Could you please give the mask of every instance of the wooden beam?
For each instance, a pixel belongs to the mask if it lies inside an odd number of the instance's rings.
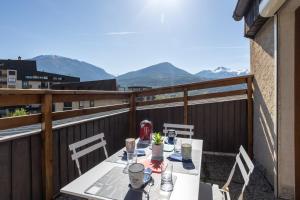
[[[295,61],[295,65],[294,70],[295,68],[294,77],[294,104],[295,108],[294,113],[294,143],[295,149],[294,154],[295,168],[295,199],[300,199],[300,189],[299,191],[300,185],[300,133],[300,55],[300,7],[296,10],[295,17],[295,51],[294,55]]]
[[[164,104],[168,103],[183,102],[183,97],[178,97],[174,98],[170,98],[155,100],[149,101],[137,102],[137,106],[144,106],[151,105]]]
[[[88,94],[110,94],[119,95],[117,94],[124,95],[129,95],[134,92],[115,91],[111,91],[93,90],[60,90],[42,89],[14,89],[8,88],[10,89],[5,88],[1,88],[0,91],[0,95],[2,95],[7,94],[5,95],[11,94],[15,95],[16,94],[31,94],[29,95],[38,94],[50,94],[50,93],[55,95],[56,94],[73,94],[77,95]]]
[[[11,106],[25,105],[34,104],[40,104],[41,102],[41,95],[37,94],[30,95],[24,94],[25,95],[17,94],[13,95],[9,94],[11,95],[0,95],[0,107]]]
[[[34,114],[30,115],[14,117],[10,117],[0,118],[0,130],[2,130],[24,126],[40,123],[42,119],[42,115],[40,114]]]
[[[60,102],[66,102],[81,101],[97,100],[101,100],[124,99],[129,99],[129,95],[125,94],[121,94],[117,93],[118,94],[80,94],[82,95],[74,94],[57,94],[53,95],[53,103]]]
[[[53,199],[53,143],[52,122],[52,95],[50,94],[45,94],[43,101],[42,108],[42,160],[43,190],[44,198],[45,200],[49,200]]]
[[[253,92],[252,83],[252,79],[250,76],[247,80],[247,117],[248,135],[248,153],[251,158],[253,158],[253,96],[252,98]]]
[[[116,104],[118,105],[113,105],[94,107],[90,108],[78,109],[67,111],[63,111],[55,112],[54,111],[52,120],[59,120],[74,117],[85,115],[93,114],[103,112],[111,111],[121,109],[129,108],[129,104]]]
[[[206,81],[181,85],[179,85],[168,87],[155,88],[153,89],[136,92],[137,97],[138,96],[150,96],[160,94],[183,92],[184,89],[193,90],[204,89],[217,87],[221,87],[246,83],[247,83],[247,78],[249,77],[253,77],[253,75],[246,75],[248,76],[243,76],[230,78],[214,80],[210,81]]]
[[[136,127],[137,129],[136,124],[136,95],[134,94],[133,93],[130,97],[130,104],[129,121],[129,136],[135,138],[137,137],[136,132]]]
[[[192,101],[208,99],[225,97],[241,95],[246,95],[247,93],[247,89],[243,89],[241,90],[237,90],[221,92],[212,93],[202,94],[198,95],[188,96],[188,101]],[[177,97],[175,98],[169,98],[157,100],[149,101],[137,102],[137,106],[144,106],[161,104],[174,103],[179,102],[183,102],[185,98],[181,97]]]
[[[184,124],[188,124],[188,90],[186,89],[185,88],[183,93],[184,105],[184,116],[183,114],[184,118]]]
[[[188,97],[188,100],[191,101],[207,99],[215,98],[219,98],[232,96],[243,95],[247,94],[247,90],[245,89],[243,90],[237,90],[221,92],[211,93],[197,95],[191,96]]]

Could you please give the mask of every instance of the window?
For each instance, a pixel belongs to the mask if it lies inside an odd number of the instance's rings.
[[[81,110],[84,106],[84,102],[83,101],[79,101],[79,107]]]
[[[94,100],[91,100],[90,103],[90,107],[94,107],[95,105],[94,104]]]
[[[72,110],[72,102],[64,102],[64,108],[62,109],[67,110]]]
[[[16,71],[10,71],[12,70],[8,71],[8,74],[11,75],[16,75]]]
[[[49,82],[42,82],[41,85],[41,87],[39,88],[43,89],[47,89],[49,84],[47,83]]]

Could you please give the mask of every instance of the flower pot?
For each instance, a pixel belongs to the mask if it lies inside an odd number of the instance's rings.
[[[152,160],[163,160],[163,143],[159,145],[157,145],[153,143],[152,146]]]

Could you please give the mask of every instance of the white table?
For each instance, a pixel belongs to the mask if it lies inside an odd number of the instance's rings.
[[[88,199],[96,199],[109,200],[105,198],[101,198],[97,196],[86,194],[85,190],[103,176],[108,172],[114,167],[124,167],[124,164],[115,163],[107,161],[103,161],[64,187],[60,190],[62,193],[69,194],[74,196],[81,197]],[[199,173],[196,175],[180,173],[173,173],[177,178],[173,191],[171,194],[170,200],[197,200],[199,191],[201,166],[202,154],[201,152],[200,157],[200,164],[198,169]],[[203,141],[201,140],[192,139],[192,148],[196,150],[200,150],[202,153]]]

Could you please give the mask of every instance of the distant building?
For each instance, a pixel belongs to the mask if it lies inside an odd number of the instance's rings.
[[[129,86],[128,89],[130,91],[135,91],[135,92],[147,90],[152,89],[152,87],[146,86]],[[147,96],[143,97],[137,97],[137,101],[150,101],[155,99],[155,96]]]
[[[23,89],[48,89],[54,84],[71,82],[73,83],[80,82],[80,78],[76,77],[62,75],[58,74],[43,72],[37,70],[36,61],[32,60],[21,60],[21,57],[19,57],[18,60],[0,60],[0,88]],[[6,116],[10,113],[15,111],[16,107],[2,107],[0,110],[0,117]],[[25,107],[28,112],[33,113],[40,111],[40,105],[29,105]]]
[[[116,91],[117,89],[116,79],[112,79],[108,80],[104,80],[90,81],[75,83],[67,83],[55,84],[51,86],[51,89],[58,90],[97,90],[112,91]],[[123,103],[123,100],[115,99],[117,100],[94,100],[86,101],[72,102],[56,103],[55,106],[55,111],[69,110],[100,106],[118,104]]]
[[[46,89],[50,88],[52,84],[60,83],[73,82],[80,82],[80,78],[76,77],[68,76],[57,74],[39,71],[37,70],[36,61],[32,60],[21,60],[21,57],[19,57],[18,60],[0,60],[0,88],[5,88],[28,89]]]

